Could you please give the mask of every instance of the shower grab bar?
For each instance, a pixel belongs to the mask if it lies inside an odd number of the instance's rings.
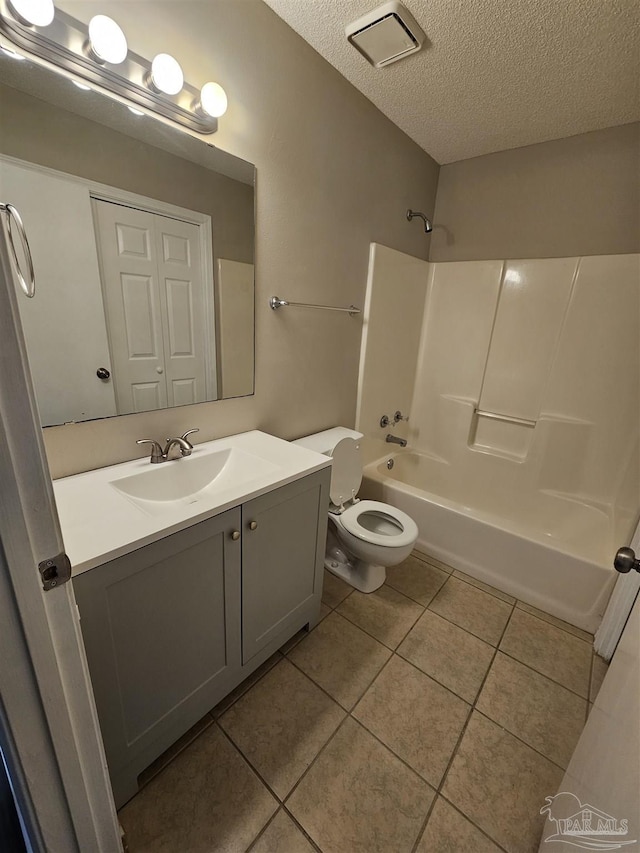
[[[35,276],[32,257],[26,233],[20,214],[16,207],[9,203],[0,203],[0,211],[6,213],[6,225],[7,239],[19,284],[25,295],[29,298],[35,297]],[[20,238],[23,252],[28,268],[28,281],[23,274],[18,257],[13,236],[12,222],[14,221]]]
[[[315,304],[301,303],[284,300],[277,296],[274,296],[269,299],[269,305],[274,311],[282,307],[293,307],[317,309],[348,313],[353,316],[361,313],[360,309],[353,305],[346,307],[340,307]]]
[[[536,425],[537,421],[510,416],[483,410],[476,408],[474,411],[475,415],[484,417],[490,419],[533,427]]]

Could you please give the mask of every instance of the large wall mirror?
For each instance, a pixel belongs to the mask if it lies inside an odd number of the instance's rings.
[[[19,298],[20,312],[43,426],[66,423],[252,394],[254,390],[254,293],[255,169],[251,164],[92,91],[80,91],[72,82],[26,61],[0,56],[0,201],[14,203],[22,215],[31,246],[37,282],[35,299]]]

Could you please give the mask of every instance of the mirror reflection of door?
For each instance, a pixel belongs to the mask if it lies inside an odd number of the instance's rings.
[[[121,414],[200,402],[216,397],[215,372],[208,357],[207,342],[213,338],[212,306],[205,280],[203,257],[204,243],[197,225],[147,211],[94,198],[93,205],[117,410]]]

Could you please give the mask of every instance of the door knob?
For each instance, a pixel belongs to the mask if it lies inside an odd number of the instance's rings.
[[[621,573],[627,573],[632,570],[640,571],[640,560],[636,559],[635,552],[629,547],[621,547],[617,552],[614,561],[614,566],[617,571]]]
[[[231,533],[231,537],[233,541],[235,541],[239,540],[240,536],[241,535],[239,531],[236,530]]]
[[[96,376],[100,379],[105,381],[109,379],[111,375],[109,370],[103,367],[99,367],[96,372]]]
[[[253,531],[254,530],[258,527],[258,525],[257,521],[254,520],[249,523],[249,529]]]

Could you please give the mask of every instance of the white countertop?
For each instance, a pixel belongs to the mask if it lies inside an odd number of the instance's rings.
[[[74,576],[218,514],[283,485],[331,465],[331,458],[259,431],[255,430],[225,438],[196,445],[190,457],[151,466],[148,457],[55,480],[53,485],[66,552],[70,559]],[[129,498],[113,485],[117,480],[166,466],[193,465],[206,454],[232,448],[261,460],[256,476],[237,484],[231,477],[220,478],[213,489],[205,489],[185,500],[150,506],[148,511],[139,503]]]

